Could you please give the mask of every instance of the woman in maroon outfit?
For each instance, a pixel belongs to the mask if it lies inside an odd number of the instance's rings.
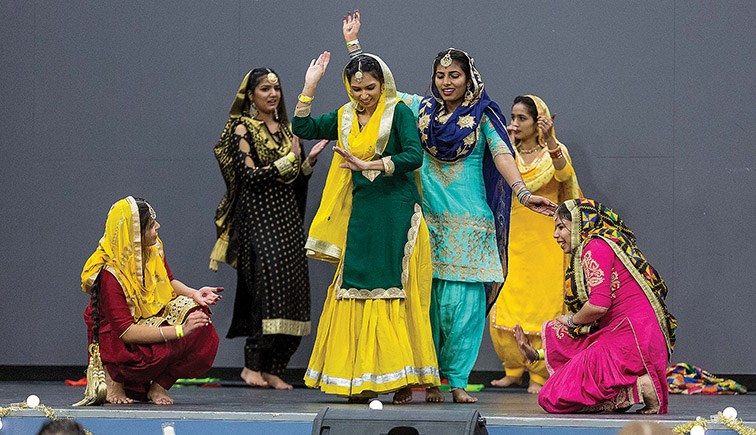
[[[219,339],[211,320],[208,305],[215,304],[220,297],[216,293],[223,290],[218,287],[204,287],[196,291],[175,279],[166,261],[162,243],[157,234],[160,226],[150,205],[144,200],[127,197],[114,204],[109,211],[104,235],[95,251],[85,265],[82,274],[82,287],[92,298],[84,316],[87,325],[90,346],[99,344],[99,351],[105,371],[106,400],[111,403],[132,403],[136,400],[146,400],[163,405],[174,403],[166,392],[178,378],[202,376],[212,366],[218,347]]]

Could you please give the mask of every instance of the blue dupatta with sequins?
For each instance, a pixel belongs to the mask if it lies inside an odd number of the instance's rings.
[[[437,88],[432,84],[431,88],[433,96],[428,96],[422,100],[419,111],[418,124],[423,149],[433,158],[441,162],[452,163],[463,159],[470,155],[478,142],[477,129],[484,115],[487,115],[495,130],[508,147],[510,152],[514,157],[514,151],[506,130],[505,119],[498,105],[490,99],[484,89],[482,78],[474,65],[474,60],[468,56],[471,72],[472,90],[465,96],[465,100],[444,123],[438,122],[438,113],[444,106]],[[486,147],[483,160],[483,178],[486,190],[487,202],[494,216],[497,243],[503,274],[506,280],[508,259],[508,242],[512,189],[495,166],[490,149]],[[487,313],[495,302],[503,283],[486,283]]]

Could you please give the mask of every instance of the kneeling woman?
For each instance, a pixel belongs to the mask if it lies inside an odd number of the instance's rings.
[[[358,400],[394,391],[394,403],[405,403],[412,399],[411,386],[429,387],[440,384],[428,313],[432,278],[429,236],[420,206],[421,202],[413,171],[422,164],[422,152],[414,118],[409,108],[398,101],[393,76],[381,59],[372,55],[361,55],[351,60],[341,76],[352,100],[337,111],[315,118],[310,117],[310,105],[316,87],[326,68],[330,54],[325,52],[309,66],[292,124],[293,132],[303,138],[338,139],[319,209],[314,219],[306,246],[309,255],[338,265],[333,283],[329,288],[318,328],[316,340],[305,377],[306,386]]]
[[[565,302],[571,312],[544,323],[541,334],[544,349],[537,351],[529,345],[521,327],[515,326],[515,336],[521,351],[529,360],[544,359],[551,375],[538,396],[539,403],[547,412],[556,413],[623,411],[636,404],[646,404],[640,413],[667,413],[668,395],[666,380],[666,365],[675,343],[676,319],[668,312],[665,302],[668,288],[637,247],[635,235],[614,212],[600,203],[587,199],[574,199],[561,204],[555,214],[555,238],[566,254],[571,254],[571,262],[566,274]]]
[[[76,405],[99,404],[104,399],[112,403],[131,403],[135,400],[148,400],[158,404],[173,404],[166,391],[180,378],[198,377],[210,369],[216,355],[219,339],[211,320],[208,305],[213,304],[222,296],[215,294],[224,289],[217,287],[204,287],[196,291],[175,279],[166,261],[162,243],[157,231],[160,227],[152,207],[145,201],[130,196],[115,203],[109,211],[104,234],[97,248],[85,264],[82,274],[82,289],[91,295],[91,301],[85,312],[85,320],[88,327],[91,360],[88,375],[87,397]],[[106,398],[102,397],[105,390],[90,375],[98,365],[100,356],[105,370]]]

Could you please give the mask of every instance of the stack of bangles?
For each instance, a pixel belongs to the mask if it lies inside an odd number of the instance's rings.
[[[179,339],[183,337],[184,336],[183,327],[182,325],[175,325],[175,330],[176,338]],[[168,340],[163,331],[163,327],[158,327],[160,334],[165,342],[169,341]]]
[[[515,181],[511,186],[512,190],[515,191],[516,186],[521,185],[523,187],[516,191],[516,195],[518,200],[522,205],[526,205],[526,204],[532,193],[528,190],[523,181]]]
[[[574,314],[569,314],[567,317],[567,326],[570,328],[578,328],[576,327],[580,326],[573,321]]]
[[[563,155],[562,151],[560,147],[558,147],[554,150],[548,149],[548,152],[552,160],[555,160],[563,157]]]
[[[298,97],[298,101],[304,104],[310,105],[312,103],[313,97],[302,95],[304,94],[299,94]]]

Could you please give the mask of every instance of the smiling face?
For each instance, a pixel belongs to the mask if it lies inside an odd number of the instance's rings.
[[[554,215],[555,229],[553,236],[558,244],[562,248],[564,253],[568,254],[571,253],[571,221],[565,219],[557,214]]]
[[[258,111],[261,112],[272,115],[277,109],[281,100],[281,88],[279,83],[274,84],[270,82],[266,76],[262,76],[253,91],[248,91],[247,95],[250,101],[253,102]]]
[[[447,68],[440,64],[438,65],[434,74],[434,84],[445,103],[449,106],[455,107],[462,103],[469,84],[468,79],[461,64],[455,60]]]
[[[360,81],[353,75],[350,79],[350,92],[353,99],[370,112],[374,110],[381,96],[382,90],[382,83],[372,72],[368,71],[363,73]]]
[[[511,120],[511,125],[513,128],[514,139],[521,141],[526,141],[536,136],[538,131],[536,121],[532,114],[532,110],[528,106],[521,102],[518,102],[512,106]]]

